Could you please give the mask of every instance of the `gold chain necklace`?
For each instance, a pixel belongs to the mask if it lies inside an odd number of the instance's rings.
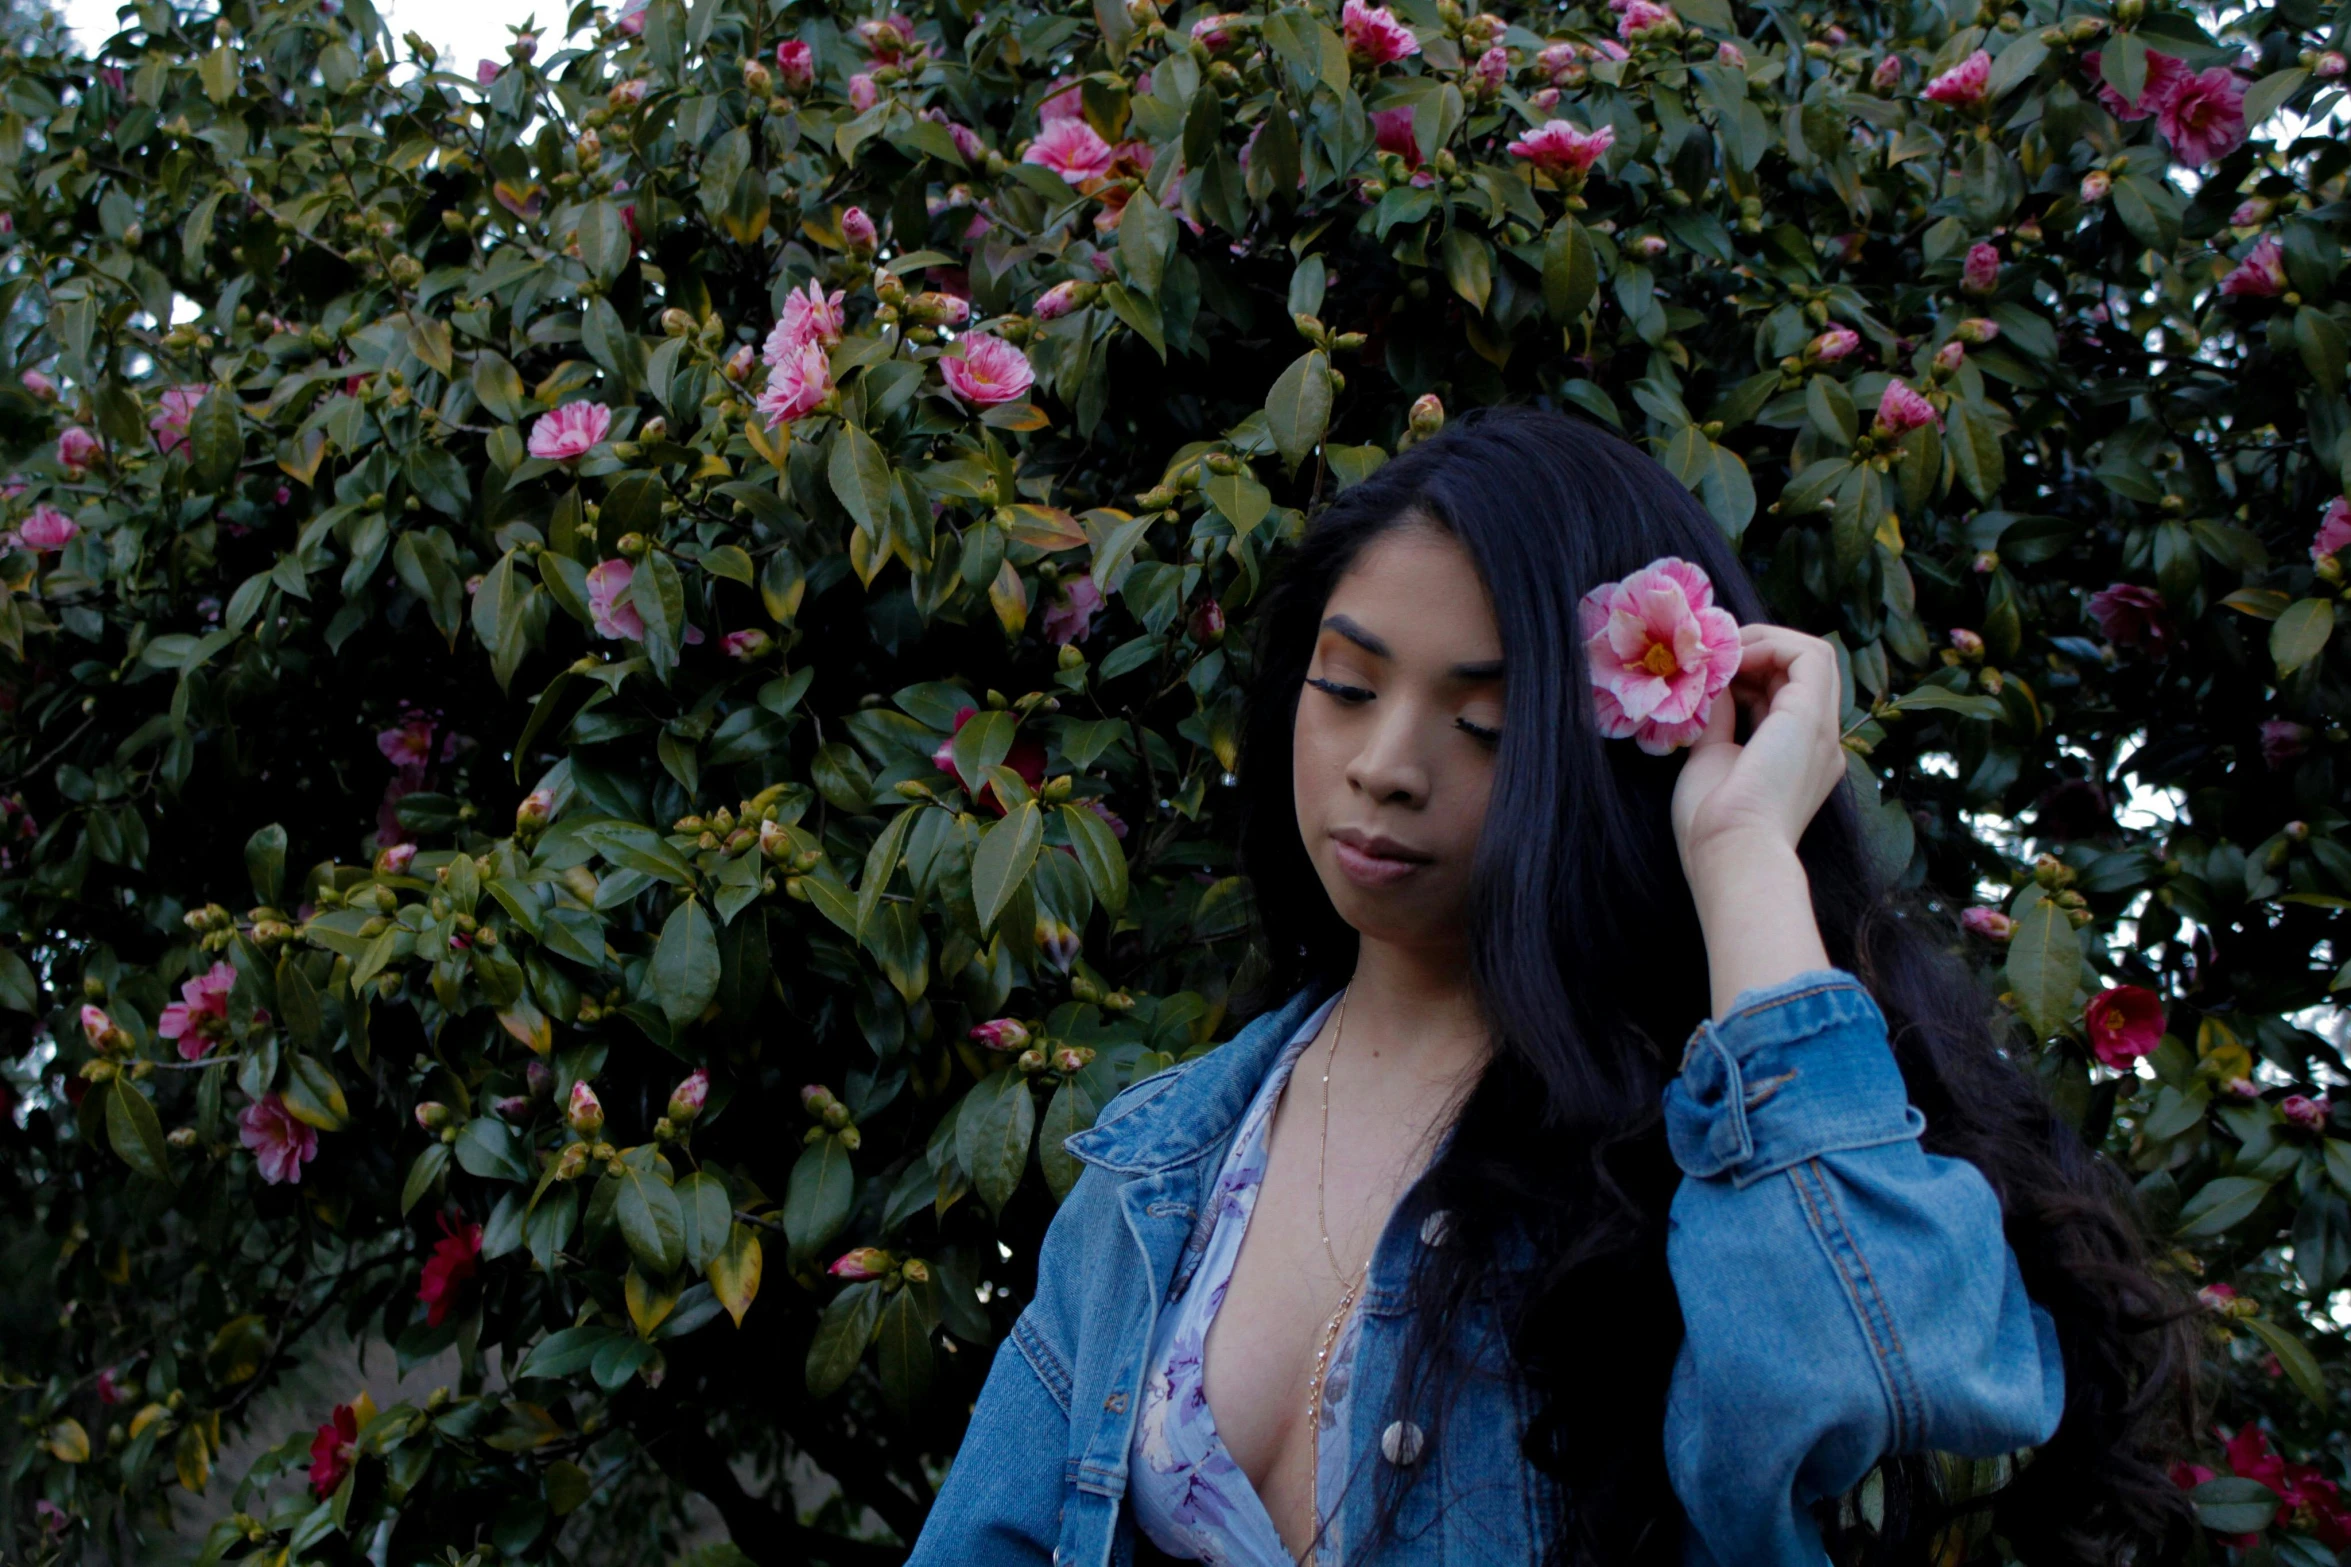
[[[1313,1529],[1303,1562],[1313,1555],[1323,1527],[1319,1493],[1319,1440],[1324,1388],[1331,1355],[1351,1309],[1368,1276],[1372,1259],[1368,1256],[1347,1282],[1335,1309],[1323,1327],[1310,1383],[1307,1405],[1310,1445],[1310,1524]],[[1342,1037],[1347,993],[1342,992],[1334,1025],[1333,1044],[1326,1060],[1322,1081],[1321,1140],[1318,1156],[1317,1206],[1322,1242],[1336,1274],[1344,1274],[1329,1237],[1326,1198],[1330,1068]]]

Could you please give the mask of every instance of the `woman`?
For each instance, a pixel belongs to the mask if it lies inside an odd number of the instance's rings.
[[[1946,915],[1896,901],[1871,873],[1846,778],[1834,649],[1774,625],[1710,518],[1663,468],[1614,437],[1546,412],[1476,414],[1392,461],[1322,512],[1264,608],[1243,764],[1244,842],[1277,1003],[1220,1048],[1129,1087],[1067,1148],[1088,1166],[1045,1239],[1036,1295],[1001,1349],[913,1561],[1094,1567],[1158,1555],[1220,1563],[1638,1562],[1809,1567],[1824,1561],[1922,1561],[1957,1509],[1929,1453],[1985,1458],[2031,1448],[1981,1507],[2012,1553],[2035,1564],[2165,1559],[2190,1527],[2159,1446],[2185,1408],[2185,1306],[2152,1279],[2118,1184],[2003,1053]],[[1684,595],[1659,646],[1639,624],[1587,626],[1580,599],[1658,562]],[[1654,712],[1648,672],[1703,703]]]

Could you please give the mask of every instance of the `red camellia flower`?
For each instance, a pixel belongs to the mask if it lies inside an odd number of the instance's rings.
[[[482,1230],[480,1224],[468,1223],[460,1230],[452,1227],[446,1212],[438,1217],[444,1238],[435,1244],[432,1256],[426,1261],[417,1299],[427,1306],[427,1327],[439,1327],[446,1318],[465,1282],[477,1272]]]
[[[2138,584],[2116,583],[2090,597],[2087,608],[2104,636],[2118,646],[2143,646],[2158,657],[2169,652],[2174,632],[2167,607],[2159,591]]]
[[[1033,789],[1043,782],[1046,764],[1046,754],[1042,746],[1032,738],[1024,735],[1016,738],[1003,763]],[[933,752],[934,763],[942,771],[954,773],[953,742],[951,737]],[[1006,814],[1006,807],[998,801],[992,786],[982,784],[978,798],[998,815]],[[957,711],[953,729],[958,732],[977,710],[966,706]]]
[[[330,1420],[317,1427],[311,1448],[310,1477],[314,1494],[321,1499],[331,1496],[351,1470],[359,1423],[353,1405],[342,1404],[334,1407]]]
[[[2137,985],[2112,986],[2090,1001],[2083,1015],[2093,1051],[2100,1062],[2118,1069],[2129,1069],[2133,1062],[2154,1050],[2162,1038],[2164,1019],[2162,999],[2153,991]]]

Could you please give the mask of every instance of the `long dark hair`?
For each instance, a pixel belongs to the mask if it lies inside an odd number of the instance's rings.
[[[1327,899],[1297,831],[1290,755],[1296,702],[1330,590],[1372,540],[1399,524],[1434,522],[1466,546],[1489,591],[1508,665],[1503,739],[1471,892],[1472,971],[1495,1048],[1443,1154],[1406,1198],[1417,1212],[1447,1211],[1446,1244],[1420,1250],[1394,1412],[1420,1422],[1435,1453],[1448,1406],[1483,1354],[1462,1327],[1481,1323],[1505,1345],[1529,1411],[1524,1450],[1554,1517],[1552,1562],[1677,1563],[1684,1517],[1663,1468],[1666,1381],[1683,1331],[1665,1258],[1665,1212],[1680,1175],[1665,1147],[1659,1103],[1687,1035],[1711,1009],[1701,933],[1670,828],[1669,801],[1678,761],[1603,742],[1592,718],[1575,611],[1581,593],[1668,554],[1698,563],[1739,622],[1768,620],[1767,608],[1717,524],[1662,466],[1617,437],[1559,414],[1521,408],[1476,412],[1394,459],[1323,508],[1261,608],[1241,771],[1243,844],[1270,967],[1256,1001],[1346,981],[1357,940]],[[2066,1412],[2055,1437],[1973,1508],[2034,1564],[2167,1560],[2193,1532],[2190,1508],[2166,1472],[2165,1448],[2194,1422],[2192,1300],[2152,1275],[2126,1183],[2056,1113],[2035,1080],[2003,1054],[1994,1010],[1960,957],[1957,921],[1921,894],[1898,894],[1872,862],[1849,784],[1840,784],[1798,845],[1830,962],[1855,973],[1879,1003],[1929,1151],[1969,1159],[1990,1181],[2030,1295],[2054,1316],[2066,1361]],[[1819,1512],[1838,1562],[1925,1562],[1929,1541],[1963,1511],[1923,1457],[1886,1461],[1882,1529]],[[1407,1533],[1408,1493],[1420,1470],[1381,1464],[1380,1537]]]

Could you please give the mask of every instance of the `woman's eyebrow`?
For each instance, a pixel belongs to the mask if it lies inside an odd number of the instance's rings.
[[[1388,659],[1394,655],[1386,642],[1345,614],[1333,614],[1322,622],[1323,628],[1338,634],[1374,656]],[[1505,668],[1503,659],[1493,659],[1458,663],[1449,668],[1449,677],[1460,681],[1475,682],[1499,680],[1504,677]]]

